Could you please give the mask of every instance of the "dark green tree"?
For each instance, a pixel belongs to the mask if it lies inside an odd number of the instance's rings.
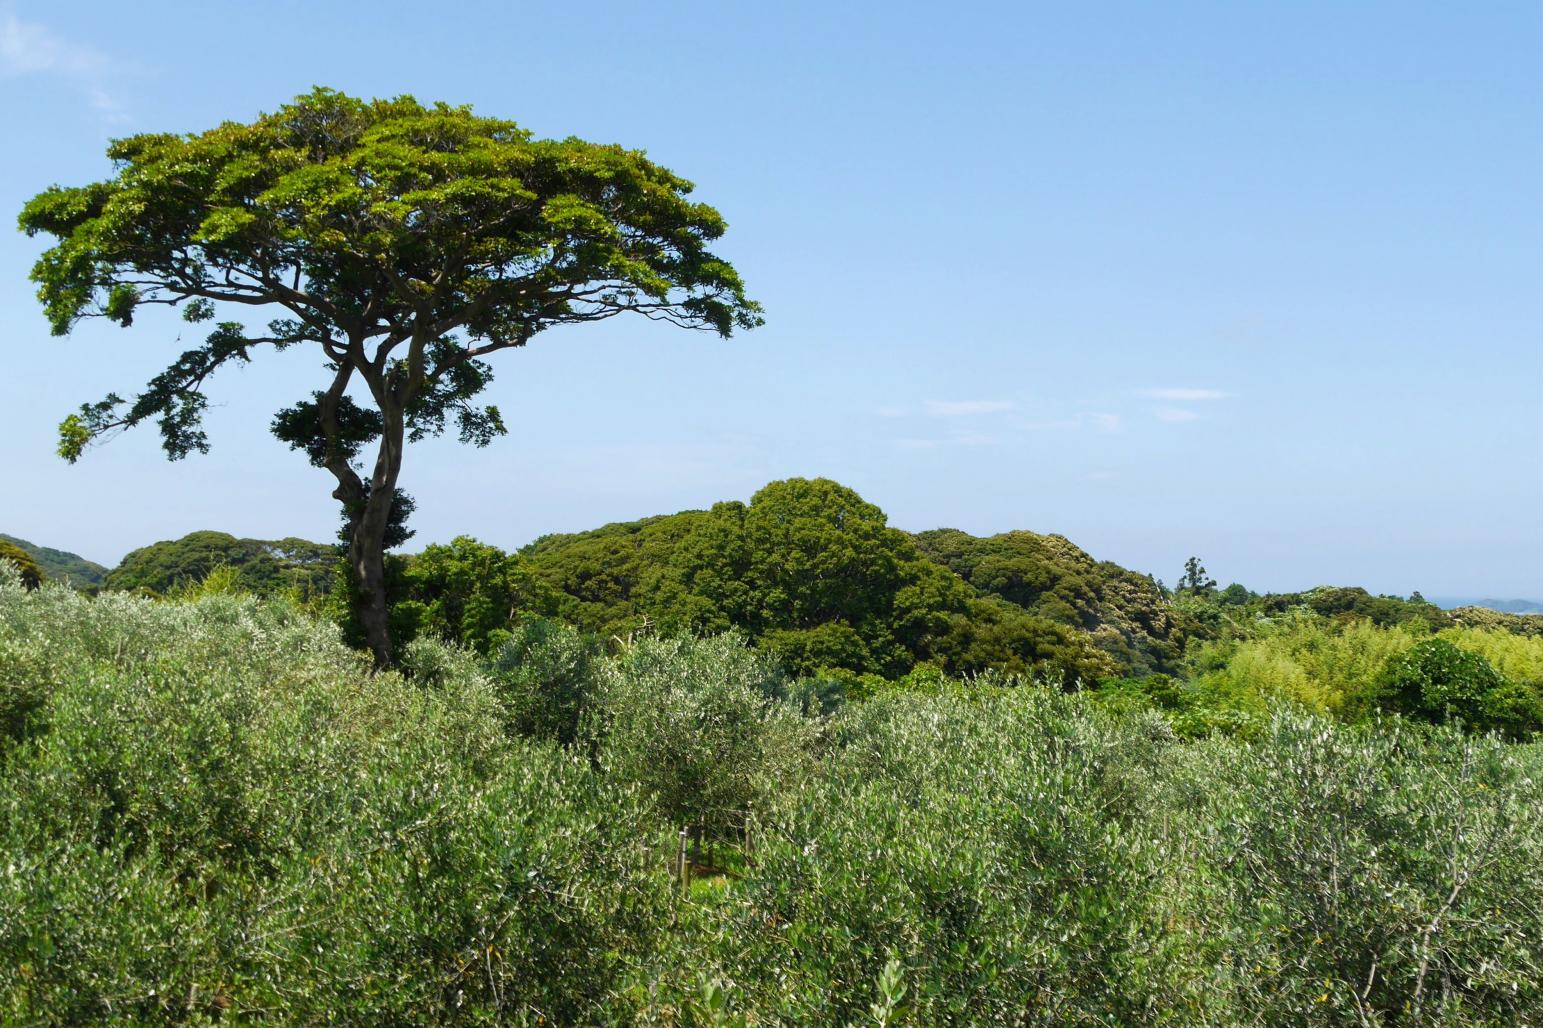
[[[1096,645],[1117,662],[1125,673],[1147,673],[1172,667],[1182,655],[1182,642],[1177,636],[1178,625],[1159,585],[1152,579],[1106,561],[1097,561],[1063,536],[1014,531],[980,539],[955,529],[935,529],[914,536],[921,552],[950,569],[983,594],[998,597],[1036,617],[1091,632]],[[1032,634],[1049,637],[1042,628]]]
[[[1209,576],[1207,570],[1201,563],[1198,557],[1192,556],[1186,561],[1183,574],[1179,580],[1176,591],[1197,595],[1208,596],[1214,592],[1218,583]]]
[[[1250,590],[1238,583],[1232,583],[1217,595],[1217,599],[1222,605],[1240,607],[1257,598]]]
[[[190,533],[178,539],[162,541],[132,551],[103,578],[103,589],[121,591],[146,591],[160,595],[173,589],[197,584],[221,565],[235,570],[238,587],[258,595],[271,596],[291,592],[307,598],[328,592],[338,554],[335,547],[295,538],[276,540],[239,539],[226,533],[205,530]]]
[[[1543,727],[1543,696],[1535,686],[1509,681],[1484,657],[1457,647],[1443,639],[1426,639],[1390,660],[1379,677],[1377,700],[1384,709],[1436,724],[1456,720],[1473,730],[1497,731],[1514,738],[1525,738]]]
[[[322,388],[276,415],[272,431],[332,475],[348,521],[348,558],[356,614],[379,666],[391,663],[384,562],[405,444],[455,427],[462,441],[481,447],[505,431],[498,408],[474,403],[492,377],[484,356],[523,345],[551,326],[599,321],[627,312],[724,336],[762,322],[733,267],[706,248],[726,227],[716,209],[688,200],[691,184],[633,151],[576,140],[538,140],[511,121],[475,116],[469,108],[421,104],[410,97],[367,101],[320,88],[269,115],[191,135],[142,134],[111,143],[114,177],[85,186],[49,188],[25,205],[19,226],[57,239],[32,270],[53,331],[65,335],[84,317],[105,317],[127,327],[143,305],[172,305],[196,323],[239,308],[276,314],[259,330],[235,320],[217,321],[205,344],[184,353],[130,401],[112,393],[62,423],[60,454],[73,462],[94,438],[154,418],[172,460],[209,447],[201,422],[208,379],[220,368],[266,351],[305,346],[323,360]]]
[[[431,545],[407,561],[402,572],[395,615],[413,622],[419,632],[427,632],[485,654],[505,639],[518,616],[548,613],[552,605],[549,588],[532,573],[525,559],[462,535],[447,545]]]
[[[931,559],[913,536],[888,526],[884,513],[851,490],[827,479],[790,479],[769,484],[746,503],[724,502],[712,508],[608,526],[588,533],[540,538],[523,552],[535,574],[550,588],[556,616],[607,638],[626,638],[644,629],[665,634],[709,634],[737,628],[755,645],[774,653],[789,671],[802,675],[836,671],[902,676],[920,662],[931,662],[952,673],[970,673],[994,666],[1015,671],[1061,673],[1065,681],[1094,681],[1114,668],[1080,624],[1059,624],[1039,609],[1027,611],[993,595],[982,595],[950,567]],[[1148,580],[1109,566],[1099,566],[1112,609],[1137,608],[1122,595],[1129,577],[1151,592]],[[1107,636],[1111,651],[1124,651],[1125,637],[1101,622],[1098,646]],[[1132,621],[1130,647],[1137,650],[1153,637]],[[947,532],[971,545],[993,542]]]

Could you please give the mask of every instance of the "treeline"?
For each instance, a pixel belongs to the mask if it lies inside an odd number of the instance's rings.
[[[490,655],[533,617],[569,624],[607,644],[644,635],[703,636],[734,630],[796,676],[821,680],[828,695],[869,696],[903,682],[990,672],[1055,679],[1068,689],[1096,689],[1110,701],[1160,710],[1189,734],[1244,730],[1282,701],[1350,722],[1394,711],[1428,721],[1454,721],[1520,738],[1543,727],[1543,664],[1529,656],[1543,618],[1475,609],[1446,612],[1419,597],[1376,596],[1358,588],[1328,587],[1297,593],[1260,595],[1237,583],[1221,589],[1194,559],[1171,590],[1152,577],[1095,559],[1061,536],[1017,531],[981,538],[950,528],[911,534],[890,527],[882,510],[829,479],[772,482],[748,501],[541,538],[513,554],[464,536],[387,562],[393,637],[401,648],[426,635]],[[199,532],[134,551],[103,577],[102,589],[166,596],[197,589],[213,573],[225,588],[267,596],[289,595],[342,625],[350,642],[364,642],[348,618],[347,577],[334,547],[295,539],[263,541]]]
[[[607,639],[642,632],[708,634],[735,629],[799,674],[823,669],[846,675],[897,679],[922,664],[954,675],[996,671],[1054,674],[1069,683],[1170,669],[1184,650],[1183,627],[1171,617],[1164,593],[1151,578],[1093,559],[1062,537],[1016,532],[981,540],[950,529],[914,535],[889,527],[883,511],[829,479],[794,479],[770,484],[746,503],[736,502],[573,534],[546,536],[512,554],[465,537],[389,560],[394,636],[402,646],[424,631],[488,653],[523,616],[553,617]],[[198,532],[136,550],[103,577],[102,589],[164,595],[194,587],[216,569],[226,569],[241,589],[268,597],[288,593],[317,603],[334,591],[329,611],[344,620],[346,582],[333,547],[301,540],[254,541],[216,532]]]

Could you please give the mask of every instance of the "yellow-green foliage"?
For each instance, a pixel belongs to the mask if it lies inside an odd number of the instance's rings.
[[[1194,659],[1199,668],[1210,668],[1195,679],[1197,688],[1229,706],[1260,710],[1283,700],[1316,712],[1339,715],[1354,715],[1374,687],[1377,676],[1389,659],[1409,649],[1423,634],[1418,627],[1399,626],[1383,628],[1366,621],[1335,621],[1309,615],[1286,618],[1266,628],[1260,637],[1238,643],[1209,645]]]
[[[1299,610],[1264,623],[1249,640],[1208,643],[1189,657],[1193,673],[1185,704],[1190,707],[1263,713],[1281,702],[1348,721],[1360,721],[1379,711],[1392,709],[1387,693],[1389,668],[1422,640],[1431,638],[1427,627],[1418,621],[1382,627],[1366,619],[1327,618]],[[1461,650],[1483,658],[1503,676],[1508,703],[1521,703],[1529,711],[1543,708],[1543,638],[1517,634],[1498,626],[1446,628],[1435,635]],[[1520,719],[1530,724],[1531,714]]]
[[[1359,703],[1370,694],[1380,673],[1390,659],[1408,650],[1423,636],[1421,628],[1404,625],[1383,628],[1365,620],[1337,625],[1319,623],[1293,647],[1293,655],[1313,684],[1315,694],[1322,697],[1328,712],[1339,714],[1356,714]]]
[[[1292,655],[1271,641],[1254,640],[1238,645],[1224,666],[1201,676],[1196,682],[1198,688],[1226,705],[1250,709],[1262,709],[1282,699],[1316,710],[1327,710],[1328,706],[1314,688],[1306,673]]]
[[[196,600],[213,596],[238,596],[247,595],[248,591],[243,587],[239,568],[229,564],[222,563],[214,566],[200,581],[181,584],[173,588],[168,595],[174,598],[184,600]]]
[[[1494,628],[1458,627],[1442,631],[1438,636],[1460,648],[1485,658],[1509,681],[1536,687],[1543,686],[1543,637],[1525,636]]]

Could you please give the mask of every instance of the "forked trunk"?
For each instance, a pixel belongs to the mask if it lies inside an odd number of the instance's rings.
[[[361,478],[343,456],[335,456],[326,463],[340,484],[333,494],[349,513],[347,555],[351,589],[351,614],[364,635],[377,670],[387,669],[395,662],[389,627],[389,615],[384,553],[392,527],[392,510],[397,498],[396,484],[402,460],[403,427],[399,411],[388,407],[385,432],[381,438],[374,471],[368,482]],[[335,396],[323,400],[323,423],[335,434]]]
[[[331,390],[318,397],[320,425],[326,440],[326,453],[321,463],[331,471],[339,484],[333,493],[348,513],[348,562],[351,590],[351,614],[363,633],[377,670],[387,669],[395,662],[390,631],[384,552],[392,534],[392,512],[397,499],[397,483],[404,451],[405,427],[404,410],[421,381],[421,376],[405,382],[405,399],[391,380],[382,377],[377,368],[339,363]],[[374,469],[367,481],[355,469],[338,420],[338,412],[348,381],[356,369],[364,375],[382,415],[382,428]]]

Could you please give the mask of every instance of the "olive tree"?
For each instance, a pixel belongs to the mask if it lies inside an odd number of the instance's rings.
[[[115,394],[84,406],[61,423],[60,455],[73,462],[94,439],[154,418],[170,459],[209,449],[201,421],[209,379],[222,365],[302,345],[314,350],[325,368],[318,390],[277,413],[271,430],[335,478],[334,496],[343,504],[355,610],[378,665],[391,662],[382,551],[401,537],[404,500],[397,490],[405,443],[455,428],[462,441],[481,447],[506,431],[497,407],[474,402],[492,378],[486,356],[523,345],[551,326],[604,320],[627,312],[724,336],[762,323],[734,268],[707,248],[726,228],[716,209],[687,199],[693,185],[635,151],[573,139],[540,140],[510,121],[478,116],[466,107],[422,104],[410,97],[367,101],[319,88],[266,116],[189,135],[142,134],[112,142],[113,177],[85,186],[49,188],[28,202],[19,218],[22,230],[56,238],[32,271],[54,334],[67,334],[82,318],[103,317],[128,327],[141,307],[166,304],[213,328],[203,345],[185,352],[129,400]],[[246,310],[271,316],[260,329],[225,316]]]

